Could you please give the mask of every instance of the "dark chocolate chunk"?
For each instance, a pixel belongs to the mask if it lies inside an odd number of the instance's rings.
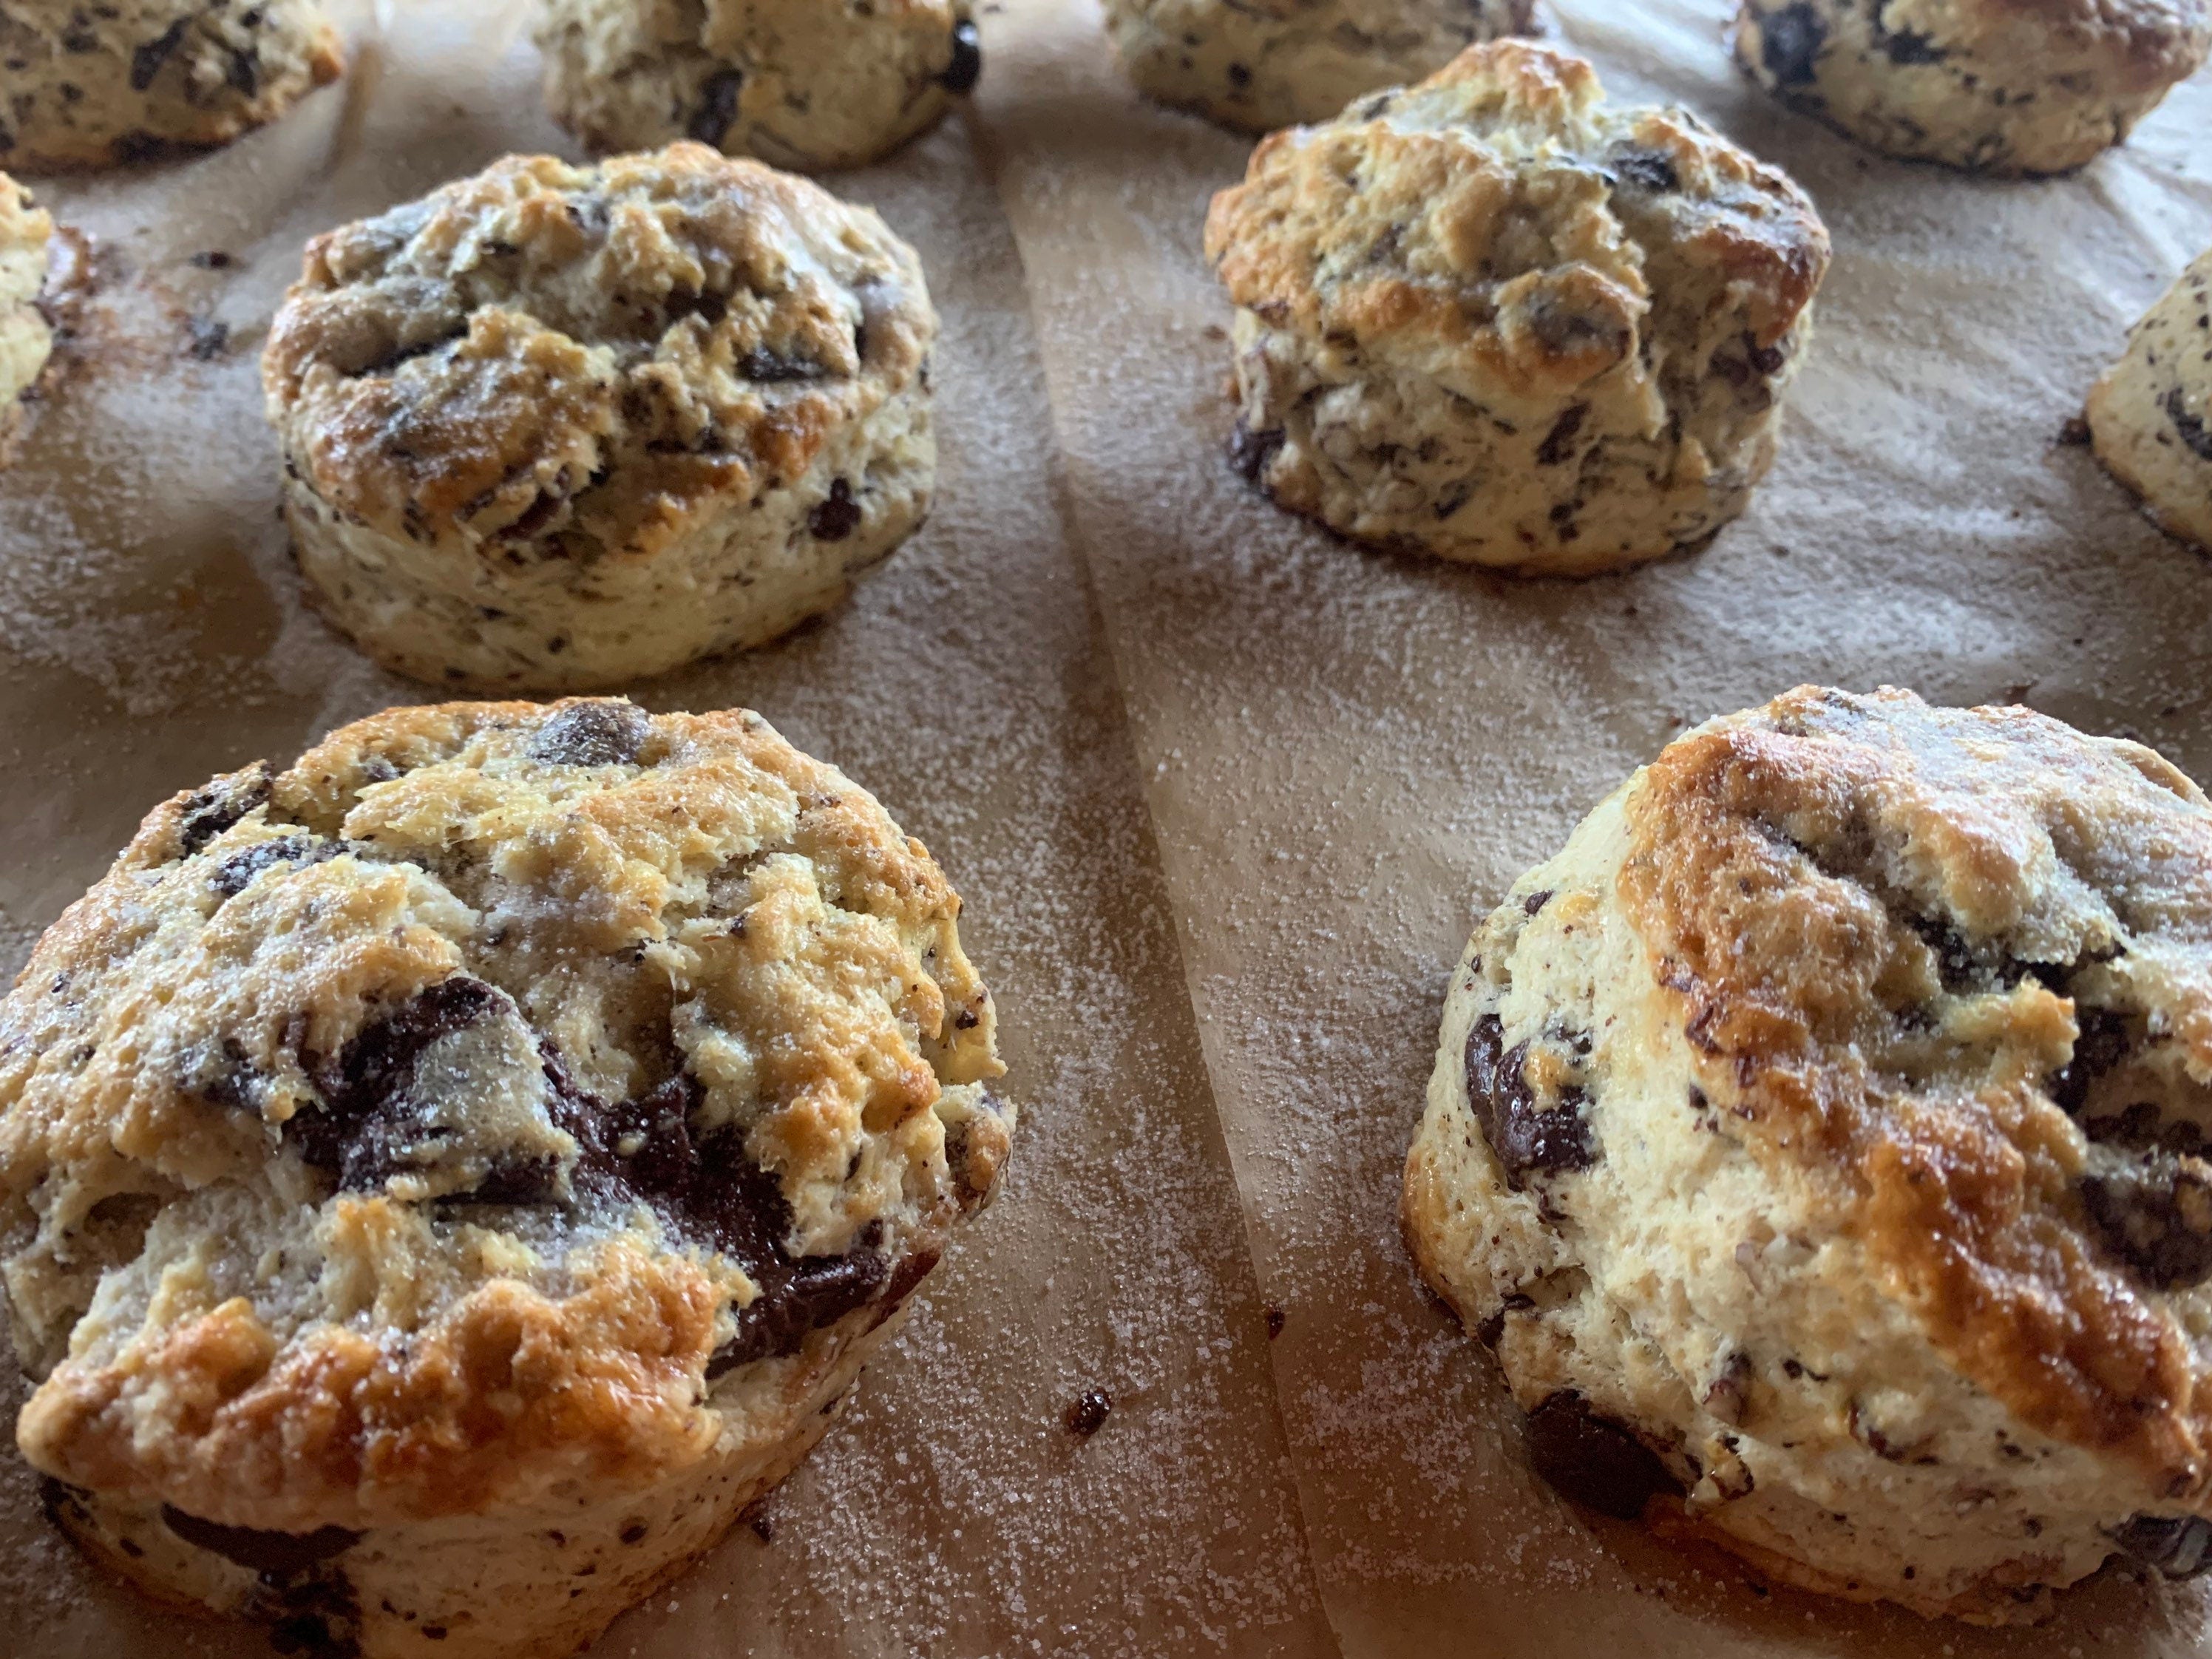
[[[2197,1516],[2172,1517],[2137,1515],[2110,1534],[2120,1548],[2170,1578],[2196,1577],[2212,1568],[2212,1522]]]
[[[1280,428],[1255,434],[1239,416],[1229,441],[1228,452],[1233,466],[1249,483],[1260,483],[1276,454],[1282,449],[1286,435]]]
[[[725,295],[709,289],[702,289],[697,292],[682,291],[671,294],[662,304],[662,311],[667,324],[671,325],[691,317],[698,317],[711,328],[724,320],[727,313],[727,300]]]
[[[939,84],[955,95],[966,94],[973,89],[980,77],[982,63],[978,27],[973,21],[963,20],[956,24],[952,36],[952,51],[950,63],[939,77]]]
[[[2163,404],[2169,421],[2185,446],[2200,459],[2212,463],[2212,424],[2188,409],[2184,388],[2177,384],[2167,394]]]
[[[226,78],[229,85],[246,97],[251,99],[257,95],[258,90],[260,62],[257,46],[231,49]]]
[[[324,1097],[323,1105],[298,1112],[283,1132],[308,1164],[334,1175],[342,1190],[371,1190],[404,1166],[404,1154],[421,1134],[420,1107],[411,1097],[415,1069],[422,1054],[434,1042],[511,1006],[504,994],[469,975],[458,975],[424,988],[380,1023],[364,1030],[346,1045],[335,1062],[313,1062],[308,1067]]]
[[[210,878],[210,886],[226,898],[238,895],[260,873],[283,862],[301,868],[337,857],[349,850],[344,842],[321,839],[302,834],[289,836],[254,844],[228,855],[217,865]]]
[[[1086,1440],[1097,1432],[1106,1421],[1113,1403],[1110,1395],[1102,1389],[1093,1389],[1083,1391],[1066,1409],[1063,1414],[1063,1424],[1067,1431],[1079,1440]]]
[[[1548,466],[1560,465],[1571,454],[1573,443],[1589,412],[1589,404],[1578,404],[1570,406],[1556,421],[1538,449],[1535,458],[1539,465]]]
[[[834,480],[828,498],[817,505],[809,514],[809,530],[817,539],[827,542],[841,541],[849,537],[862,521],[862,510],[854,500],[848,482],[841,477]]]
[[[2117,1068],[2126,1059],[2132,1042],[2124,1016],[2112,1009],[2082,1006],[2077,1002],[2075,1014],[2077,1033],[2069,1062],[2046,1080],[2046,1088],[2053,1101],[2070,1115],[2079,1115],[2086,1106],[2089,1091],[2096,1079]]]
[[[2167,1291],[2196,1285],[2212,1276],[2212,1168],[2201,1160],[2160,1151],[2116,1173],[2084,1176],[2080,1185],[2084,1205],[2106,1243],[2152,1288]]]
[[[1637,1519],[1650,1497],[1682,1490],[1662,1461],[1626,1428],[1595,1413],[1580,1394],[1565,1390],[1548,1396],[1526,1419],[1526,1440],[1532,1466],[1548,1484],[1573,1503],[1622,1519]]]
[[[189,797],[181,806],[179,831],[184,856],[191,856],[269,799],[273,787],[274,776],[266,763],[259,763],[247,771],[218,778]]]
[[[132,54],[130,84],[133,90],[143,92],[148,88],[162,67],[182,43],[190,24],[189,18],[179,18],[156,39],[137,48]]]
[[[349,1548],[362,1535],[357,1531],[330,1525],[304,1534],[228,1526],[202,1519],[164,1504],[161,1517],[170,1530],[188,1543],[220,1555],[242,1567],[279,1578],[292,1577]]]
[[[725,69],[709,76],[702,87],[699,101],[687,125],[687,136],[699,142],[719,147],[725,134],[735,117],[744,76],[735,69]]]
[[[1583,1097],[1580,1089],[1563,1090],[1558,1106],[1540,1107],[1524,1075],[1529,1045],[1525,1042],[1505,1052],[1502,1048],[1502,1023],[1496,1014],[1486,1014],[1477,1020],[1468,1036],[1464,1060],[1470,1107],[1483,1133],[1504,1168],[1510,1185],[1518,1190],[1531,1173],[1571,1171],[1589,1168],[1599,1156],[1579,1110]]]
[[[552,716],[532,735],[527,751],[532,758],[549,764],[588,766],[635,763],[652,732],[651,719],[646,712],[623,699],[604,699],[568,703]]]
[[[825,366],[811,360],[783,356],[757,346],[745,352],[737,363],[740,374],[757,383],[781,383],[813,380],[826,378],[830,373]]]
[[[1937,64],[1945,60],[1949,54],[1935,45],[1932,37],[1909,30],[1882,31],[1881,40],[1888,60],[1893,64],[1903,66]]]
[[[1763,65],[1782,88],[1811,85],[1816,78],[1816,64],[1827,40],[1826,24],[1811,5],[1801,0],[1760,17]]]
[[[1656,149],[1632,149],[1618,152],[1610,158],[1610,164],[1620,180],[1636,190],[1652,194],[1671,193],[1680,190],[1680,176],[1671,158]]]
[[[1528,896],[1523,901],[1523,913],[1532,918],[1540,912],[1553,896],[1553,890],[1540,890]]]

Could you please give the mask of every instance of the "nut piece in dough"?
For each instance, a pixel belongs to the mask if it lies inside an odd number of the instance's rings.
[[[546,64],[545,97],[550,113],[597,153],[646,149],[684,137],[792,169],[816,171],[856,167],[884,156],[930,128],[977,83],[981,67],[980,38],[969,0],[545,0],[536,35]]]
[[[2193,74],[2212,50],[2212,7],[2204,0],[1742,0],[1735,34],[1735,57],[1753,79],[1786,104],[1883,154],[2002,176],[2040,176],[2075,170],[2121,142],[2172,87]]]
[[[1472,44],[1536,30],[1534,0],[1104,0],[1109,32],[1128,76],[1141,90],[1166,105],[1194,111],[1231,129],[1253,133],[1331,118],[1356,96],[1426,76]]]
[[[249,766],[157,807],[106,878],[49,928],[0,1011],[0,1294],[32,1393],[15,1430],[60,1524],[114,1569],[166,1601],[275,1622],[281,1649],[385,1659],[559,1659],[697,1556],[801,1458],[955,1232],[994,1191],[1016,1114],[994,1097],[994,1006],[958,943],[958,899],[933,861],[866,793],[744,711],[653,716],[620,699],[399,708],[338,730],[285,770]]]
[[[2142,500],[2148,514],[2165,529],[2212,552],[2212,251],[2197,259],[2133,329],[2124,355],[2100,380],[2088,398],[2087,415],[2095,453],[2109,471]]]
[[[1808,687],[1685,734],[1591,813],[1554,859],[1524,876],[1474,936],[1452,977],[1426,1113],[1407,1164],[1403,1221],[1422,1273],[1500,1358],[1539,1471],[1581,1503],[1714,1540],[1784,1583],[1989,1624],[2027,1621],[2114,1555],[2179,1577],[2212,1562],[2212,1367],[2200,1340],[2212,1310],[2212,814],[2200,788],[2152,750],[2015,708],[1940,709],[1900,690],[1860,696]]]
[[[38,382],[51,354],[53,336],[39,303],[48,274],[48,242],[54,228],[50,216],[33,204],[27,194],[4,173],[0,173],[0,465],[9,459],[23,422],[22,400]]]
[[[1583,574],[1698,547],[1741,512],[1773,458],[1782,395],[1806,350],[1829,241],[1811,204],[1796,185],[1679,110],[1611,108],[1589,64],[1546,46],[1504,40],[1470,49],[1427,82],[1364,99],[1331,123],[1274,133],[1255,149],[1245,181],[1213,198],[1205,246],[1233,301],[1237,465],[1279,503],[1360,542],[1532,574]]]
[[[688,143],[583,167],[548,157],[510,157],[416,202],[316,238],[275,322],[263,363],[268,412],[284,452],[284,506],[300,565],[325,615],[380,663],[422,680],[483,689],[594,690],[670,671],[712,653],[764,643],[842,600],[857,573],[889,556],[925,517],[936,476],[927,358],[938,325],[915,253],[868,210],[847,205],[806,180]]]
[[[345,66],[338,34],[317,0],[12,0],[0,10],[0,161],[26,171],[85,169],[145,161],[168,152],[217,147],[278,118],[308,92],[337,79]]]

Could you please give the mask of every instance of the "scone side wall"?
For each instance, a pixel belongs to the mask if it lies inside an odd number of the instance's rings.
[[[842,774],[798,754],[751,714],[648,716],[619,699],[398,708],[337,732],[284,773],[248,768],[157,808],[110,874],[48,931],[0,1011],[0,1266],[12,1338],[37,1388],[16,1428],[34,1467],[127,1510],[169,1504],[193,1523],[295,1534],[527,1510],[578,1491],[650,1492],[711,1458],[758,1458],[795,1431],[789,1407],[848,1344],[891,1316],[997,1183],[1015,1114],[993,1095],[994,1007],[958,945],[957,901],[929,855]]]
[[[2116,478],[2140,499],[2149,516],[2168,532],[2212,551],[2212,251],[2191,265],[2130,332],[2124,356],[2096,384],[2087,401],[2087,416],[2096,455]]]
[[[1589,64],[1549,47],[1505,40],[1471,49],[1425,82],[1358,102],[1334,123],[1272,135],[1255,149],[1245,182],[1214,198],[1205,245],[1236,308],[1234,370],[1240,407],[1233,458],[1277,501],[1362,543],[1532,574],[1584,574],[1697,547],[1741,512],[1774,455],[1781,398],[1808,349],[1813,301],[1829,260],[1826,232],[1802,191],[1680,111],[1611,109]]]
[[[854,573],[889,555],[927,515],[936,475],[927,357],[938,327],[917,258],[872,212],[842,204],[806,181],[686,143],[582,168],[545,157],[514,157],[389,214],[317,238],[273,327],[263,364],[269,411],[286,457],[286,509],[300,562],[326,615],[382,662],[434,683],[490,690],[595,690],[664,672],[714,651],[763,642],[840,599]]]
[[[981,68],[981,42],[969,0],[781,1],[761,5],[710,0],[692,8],[691,34],[670,33],[670,15],[623,0],[546,0],[535,30],[546,64],[545,100],[549,112],[597,154],[644,149],[685,137],[781,167],[811,172],[860,167],[887,155],[929,129],[976,84]]]
[[[1328,120],[1356,96],[1424,78],[1470,45],[1506,35],[1532,33],[1538,28],[1534,0],[1409,0],[1408,3],[1377,4],[1375,0],[1338,0],[1276,12],[1214,0],[1105,0],[1106,22],[1117,54],[1133,84],[1161,103],[1200,114],[1233,130],[1257,135],[1296,124]]]
[[[2212,1246],[2179,1218],[2212,1170],[2200,1155],[2212,1113],[2212,969],[2188,920],[2212,880],[2212,811],[2189,781],[2139,745],[2085,737],[2025,710],[1932,711],[1905,693],[1856,697],[1808,688],[1685,737],[1588,818],[1559,856],[1523,878],[1475,936],[1452,982],[1427,1112],[1407,1169],[1406,1234],[1425,1277],[1500,1356],[1543,1472],[1579,1500],[1714,1538],[1787,1583],[1990,1623],[2039,1617],[2050,1594],[2122,1553],[2174,1574],[2197,1570],[2212,1547],[2195,1362],[2185,1334],[2205,1316]]]
[[[171,152],[218,147],[279,118],[307,93],[337,80],[345,69],[342,42],[318,0],[272,0],[236,9],[205,0],[145,0],[136,7],[86,7],[56,0],[18,0],[0,21],[0,159],[23,171],[65,172],[141,163]]]
[[[1884,154],[2002,176],[2046,176],[2075,171],[2126,139],[2135,125],[2212,53],[2212,8],[2203,0],[2145,0],[2120,8],[2083,0],[2025,6],[2017,0],[1931,0],[1893,26],[1885,6],[1858,7],[1846,0],[1744,0],[1735,28],[1735,53],[1747,74],[1790,106]]]
[[[48,240],[55,229],[50,215],[35,206],[27,192],[5,173],[0,173],[0,465],[7,462],[22,419],[22,401],[37,385],[52,355],[52,331],[39,306],[49,270]]]

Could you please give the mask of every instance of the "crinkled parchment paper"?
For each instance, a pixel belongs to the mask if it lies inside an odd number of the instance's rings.
[[[1419,1291],[1395,1233],[1398,1167],[1421,1103],[1445,973],[1474,919],[1617,778],[1686,725],[1808,678],[2031,703],[2093,729],[2135,732],[2211,776],[2212,566],[2150,530],[2060,428],[2129,322],[2212,234],[2212,86],[2185,88],[2123,153],[2065,182],[1991,185],[1877,161],[1756,99],[1726,64],[1721,0],[1565,1],[1562,32],[1597,58],[1614,94],[1685,100],[1811,188],[1839,249],[1778,469],[1751,515],[1698,558],[1591,583],[1522,585],[1352,550],[1251,495],[1224,464],[1226,311],[1196,246],[1206,198],[1242,173],[1245,145],[1137,100],[1115,76],[1093,0],[1015,0],[985,9],[986,76],[975,109],[884,167],[832,180],[919,245],[947,329],[937,360],[945,472],[935,518],[841,613],[780,647],[641,689],[653,707],[753,706],[869,787],[939,854],[968,900],[966,937],[996,988],[1024,1131],[1004,1198],[954,1254],[842,1424],[771,1504],[772,1541],[745,1529],[600,1644],[617,1656],[1278,1653],[2149,1656],[2212,1653],[2201,1595],[2111,1579],[2069,1597],[2055,1627],[2000,1636],[1752,1587],[1737,1569],[1571,1513],[1530,1480],[1492,1364]],[[355,17],[356,69],[276,129],[190,165],[45,187],[45,199],[99,240],[99,289],[16,471],[0,476],[1,951],[12,963],[164,794],[419,690],[373,670],[301,608],[284,551],[252,359],[304,238],[520,149],[568,149],[540,114],[515,1],[386,0]],[[261,1653],[249,1632],[151,1615],[46,1531],[21,1464],[0,1459],[0,1652],[61,1656]],[[1078,1443],[1059,1417],[1086,1387],[1114,1395],[1106,1427]]]

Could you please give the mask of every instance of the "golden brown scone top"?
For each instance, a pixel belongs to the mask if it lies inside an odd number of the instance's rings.
[[[1510,40],[1472,46],[1425,82],[1358,100],[1334,122],[1275,132],[1255,149],[1244,183],[1216,195],[1206,222],[1206,247],[1235,301],[1269,321],[1413,369],[1495,406],[1501,388],[1540,408],[1632,358],[1654,312],[1689,338],[1708,311],[1728,305],[1748,309],[1753,351],[1773,348],[1810,303],[1828,261],[1827,236],[1810,203],[1794,184],[1679,110],[1613,110],[1589,64],[1548,46]]]
[[[1863,1242],[1889,1295],[1911,1309],[1949,1362],[2029,1424],[2055,1437],[2135,1459],[2171,1497],[2197,1499],[2207,1486],[2205,1366],[2194,1345],[2212,1318],[2212,810],[2197,785],[2141,744],[2087,736],[2026,708],[1937,709],[1900,690],[1862,696],[1802,687],[1759,710],[1713,723],[1672,744],[1631,790],[1622,895],[1698,1060],[1700,1084],[1773,1176]]]
[[[250,767],[157,807],[107,876],[47,932],[0,1011],[0,1262],[15,1344],[39,1386],[17,1428],[32,1462],[68,1481],[228,1524],[294,1531],[482,1509],[573,1478],[645,1481],[701,1454],[726,1426],[706,1389],[721,1373],[795,1351],[848,1312],[910,1287],[996,1178],[1010,1120],[976,1085],[996,1073],[993,1006],[957,942],[958,902],[927,853],[836,769],[802,757],[750,712],[651,717],[619,699],[398,708],[340,730],[283,772]]]
[[[1883,12],[1884,27],[1893,35],[1917,36],[1939,50],[2018,52],[2031,40],[2033,61],[2021,65],[2051,78],[2070,73],[2092,72],[2118,91],[2138,92],[2172,85],[2196,72],[2212,47],[2212,4],[2206,0],[1905,0]]]
[[[294,466],[333,509],[392,535],[484,547],[552,536],[576,560],[650,556],[705,515],[799,477],[828,441],[923,373],[936,325],[917,258],[869,210],[848,206],[808,181],[689,142],[581,167],[547,156],[510,157],[416,202],[317,237],[275,323],[262,365],[270,413]]]

